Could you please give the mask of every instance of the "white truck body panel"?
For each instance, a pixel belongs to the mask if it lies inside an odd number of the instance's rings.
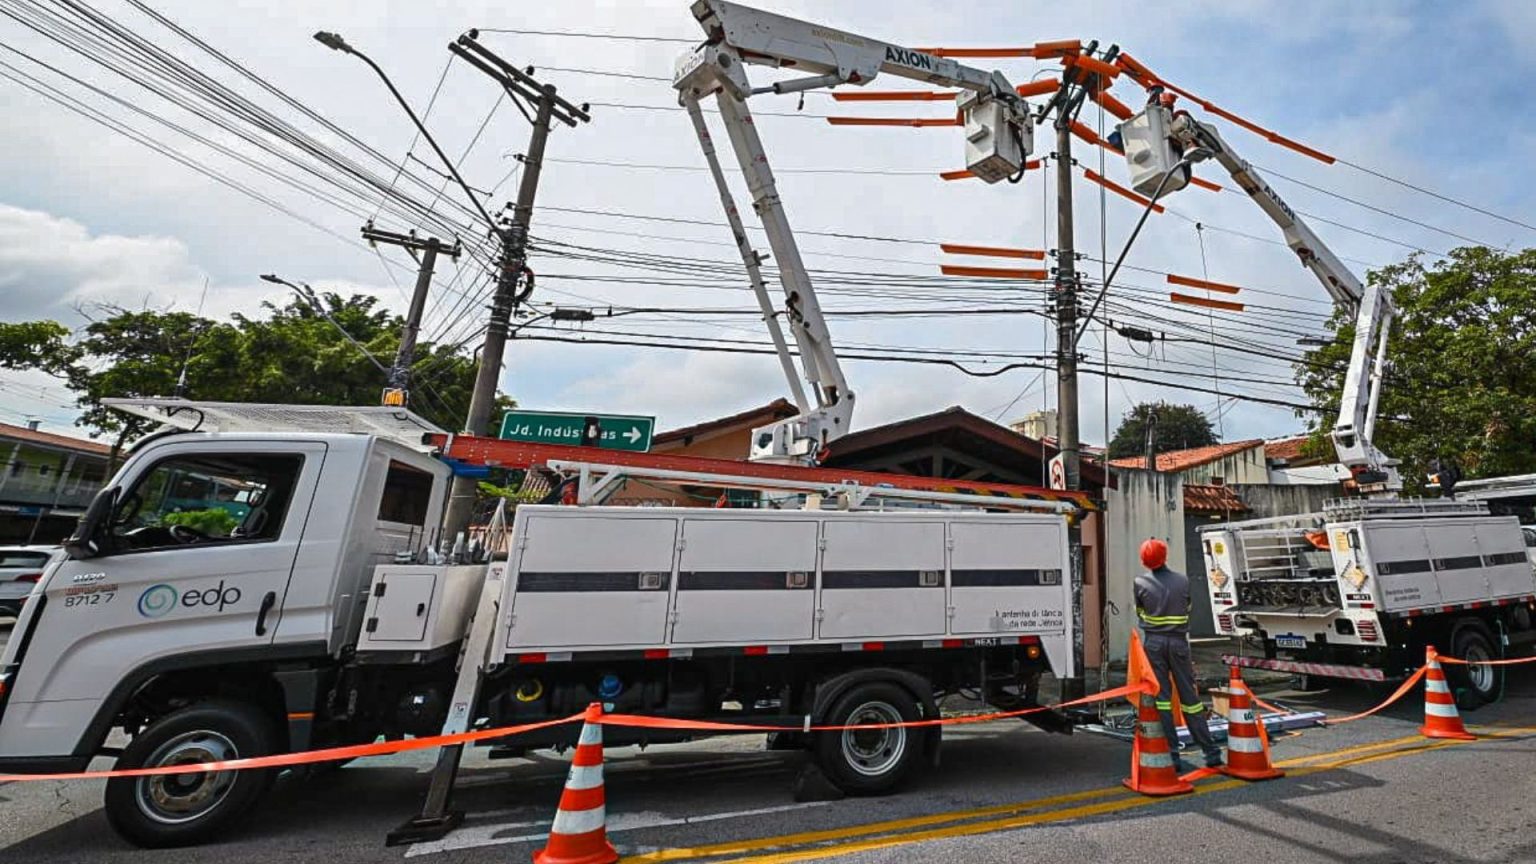
[[[1063,576],[1069,566],[1065,519],[1053,514],[905,510],[888,512],[721,510],[690,508],[567,507],[524,505],[516,510],[512,543],[513,571],[506,581],[498,641],[507,657],[526,654],[668,648],[712,645],[859,646],[891,640],[940,640],[955,637],[1037,636],[1056,676],[1072,676],[1069,586]]]

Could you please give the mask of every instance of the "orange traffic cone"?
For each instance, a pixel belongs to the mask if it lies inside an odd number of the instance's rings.
[[[1449,686],[1435,648],[1428,645],[1426,649],[1425,706],[1425,723],[1419,730],[1424,737],[1439,739],[1476,740],[1476,736],[1468,732],[1464,727],[1456,707],[1454,696]]]
[[[618,861],[619,855],[606,836],[606,817],[603,775],[603,751],[601,726],[597,721],[602,713],[601,704],[594,703],[589,706],[546,847],[532,854],[535,864],[611,864]]]
[[[1178,776],[1153,695],[1142,694],[1138,706],[1137,727],[1132,757],[1131,777],[1122,782],[1127,788],[1148,796],[1166,796],[1193,792],[1193,786]]]
[[[1222,769],[1223,773],[1245,780],[1258,781],[1282,777],[1285,773],[1272,766],[1267,737],[1262,721],[1256,717],[1251,693],[1242,679],[1238,667],[1232,667],[1229,688],[1232,692],[1228,718],[1228,748],[1227,763]]]

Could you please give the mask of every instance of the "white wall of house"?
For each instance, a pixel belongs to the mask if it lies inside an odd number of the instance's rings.
[[[1188,468],[1181,472],[1185,482],[1196,484],[1260,484],[1268,482],[1268,469],[1262,445],[1256,445],[1248,449],[1234,453],[1216,461]]]
[[[1175,474],[1160,474],[1137,469],[1113,469],[1118,487],[1106,491],[1106,576],[1105,581],[1108,657],[1113,660],[1125,660],[1130,632],[1137,624],[1132,586],[1135,576],[1143,570],[1139,557],[1140,543],[1151,537],[1163,539],[1169,546],[1168,560],[1173,567],[1181,567],[1186,559],[1183,501],[1183,478]]]

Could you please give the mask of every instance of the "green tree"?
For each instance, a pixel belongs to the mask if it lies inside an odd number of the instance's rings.
[[[1153,444],[1155,453],[1212,445],[1219,442],[1209,419],[1192,405],[1158,402],[1137,404],[1124,416],[1109,445],[1109,458],[1123,458],[1144,455],[1149,422],[1154,425]]]
[[[1383,452],[1402,461],[1401,473],[1409,489],[1420,489],[1433,460],[1460,465],[1467,478],[1536,472],[1536,249],[1510,253],[1480,247],[1459,249],[1428,267],[1417,257],[1369,274],[1369,279],[1391,293],[1397,309],[1388,346],[1389,371],[1381,394],[1375,442]],[[1352,315],[1339,311],[1329,321],[1332,343],[1307,353],[1305,364],[1297,366],[1297,379],[1317,408],[1312,427],[1318,439],[1333,425],[1354,332]]]
[[[160,521],[162,525],[170,526],[177,525],[188,527],[210,537],[228,537],[241,521],[225,510],[215,508],[211,509],[183,511],[164,514]]]
[[[75,395],[82,412],[78,424],[125,441],[147,430],[148,423],[108,409],[100,401],[107,397],[170,396],[186,363],[186,397],[193,400],[303,404],[378,405],[386,377],[368,356],[347,338],[347,334],[386,366],[393,361],[403,320],[379,307],[374,296],[321,293],[312,302],[295,298],[283,305],[265,304],[260,316],[235,315],[229,322],[217,322],[188,313],[109,308],[71,340],[67,327],[52,321],[0,323],[0,369],[37,369],[60,378]],[[469,353],[453,346],[419,342],[413,359],[412,410],[445,429],[459,429],[466,412],[475,374],[475,360]],[[500,395],[492,423],[514,402]]]

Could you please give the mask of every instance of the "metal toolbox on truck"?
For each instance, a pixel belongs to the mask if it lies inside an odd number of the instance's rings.
[[[376,568],[369,590],[363,624],[357,647],[358,653],[388,652],[395,661],[403,652],[426,653],[455,647],[463,634],[485,575],[485,565],[384,565]]]

